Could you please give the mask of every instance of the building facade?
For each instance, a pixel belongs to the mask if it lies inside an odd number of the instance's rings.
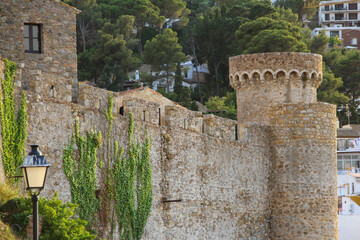
[[[335,1],[321,1],[319,9],[318,16],[320,28],[315,28],[312,33],[315,35],[319,34],[320,31],[325,30],[327,37],[333,37],[337,36],[341,40],[344,47],[353,48],[359,48],[360,46],[360,2],[353,2],[337,0]]]

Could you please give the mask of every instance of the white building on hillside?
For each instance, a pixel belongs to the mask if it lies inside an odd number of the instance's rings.
[[[324,28],[327,36],[332,37],[338,36],[338,37],[342,42],[342,46],[350,48],[360,48],[360,2],[349,1],[339,0],[333,1],[321,1],[318,14],[319,18],[319,23],[322,27],[316,28],[312,31],[312,35],[318,35]]]
[[[194,65],[191,61],[186,61],[188,62],[181,63],[183,81],[182,85],[185,86],[189,87],[193,89],[198,85],[196,69]],[[154,76],[158,76],[160,78],[153,82],[153,84],[152,88],[156,91],[162,88],[166,90],[167,80],[166,82],[165,72],[163,71],[161,72],[154,72],[150,73]],[[206,78],[209,73],[208,68],[206,64],[205,64],[198,67],[199,76],[200,84],[206,84]],[[175,80],[175,72],[172,72],[171,75],[169,83],[169,88],[170,92],[174,92]]]
[[[360,162],[360,125],[347,125],[337,129],[337,158],[338,180],[339,212],[338,220],[339,224],[339,240],[360,240]]]

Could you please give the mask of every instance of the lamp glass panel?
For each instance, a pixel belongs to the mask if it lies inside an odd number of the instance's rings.
[[[42,188],[45,180],[45,176],[47,167],[27,167],[26,172],[27,170],[27,176],[29,184],[28,188]]]
[[[27,176],[26,173],[25,168],[22,168],[24,179],[26,188],[28,188],[27,180]]]

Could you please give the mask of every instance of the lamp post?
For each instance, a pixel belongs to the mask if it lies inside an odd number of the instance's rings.
[[[23,171],[25,181],[26,189],[29,190],[32,196],[33,208],[33,240],[38,240],[38,196],[40,192],[44,187],[47,173],[47,169],[51,166],[46,161],[45,156],[41,154],[38,150],[38,145],[31,145],[31,150],[20,167]]]

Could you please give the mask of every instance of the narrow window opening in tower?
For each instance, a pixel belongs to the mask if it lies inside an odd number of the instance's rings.
[[[238,126],[236,123],[235,128],[235,140],[238,140]]]
[[[124,114],[124,108],[122,105],[119,110],[119,114],[123,116]]]
[[[146,121],[146,112],[147,111],[143,110],[143,121]]]
[[[159,117],[159,125],[161,125],[161,108],[158,109]]]

